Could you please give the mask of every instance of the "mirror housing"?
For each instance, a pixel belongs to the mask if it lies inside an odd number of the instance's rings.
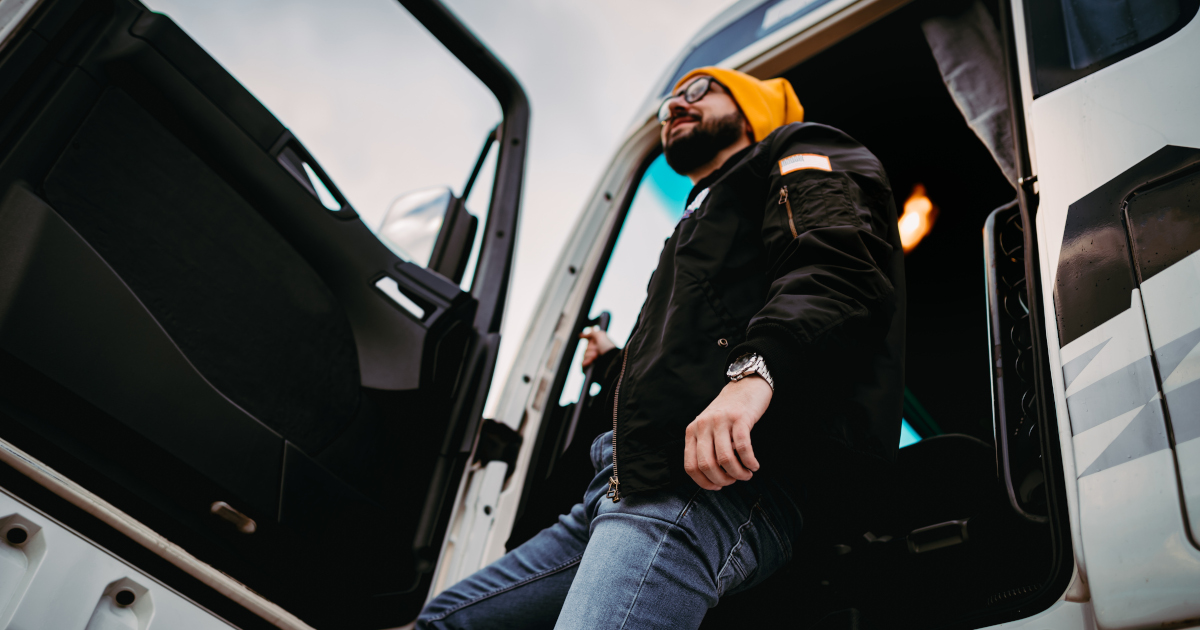
[[[423,266],[444,276],[456,284],[461,282],[478,228],[478,218],[468,212],[462,200],[454,195],[450,188],[442,186],[412,192],[399,196],[389,207],[378,232],[380,239],[401,258]]]

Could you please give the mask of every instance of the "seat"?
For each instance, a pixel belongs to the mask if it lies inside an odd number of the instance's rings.
[[[968,435],[948,434],[927,438],[900,450],[890,479],[883,481],[872,510],[854,510],[865,516],[812,534],[799,548],[792,564],[753,590],[726,598],[706,616],[703,628],[725,627],[751,619],[786,619],[797,627],[828,629],[894,627],[897,618],[927,614],[930,593],[950,616],[963,601],[962,591],[980,588],[979,581],[962,577],[980,573],[980,567],[995,566],[995,530],[1006,528],[1008,507],[1001,494],[996,471],[995,449],[988,443]]]

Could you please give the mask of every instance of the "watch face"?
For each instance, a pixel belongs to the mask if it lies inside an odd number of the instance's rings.
[[[755,355],[751,354],[749,355],[745,355],[736,359],[729,369],[730,374],[738,374],[743,372],[751,366]]]

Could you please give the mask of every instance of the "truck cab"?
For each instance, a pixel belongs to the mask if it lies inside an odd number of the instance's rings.
[[[690,183],[664,165],[654,111],[676,81],[692,68],[715,65],[792,82],[810,120],[842,129],[880,157],[895,193],[906,255],[908,342],[904,409],[895,467],[863,521],[813,532],[793,564],[756,589],[724,599],[705,619],[705,628],[781,621],[809,628],[1189,628],[1200,615],[1200,247],[1200,76],[1190,70],[1200,53],[1197,0],[743,0],[702,28],[651,89],[564,243],[506,379],[491,387],[516,240],[529,112],[521,84],[454,16],[434,0],[404,0],[403,7],[494,97],[501,115],[459,188],[421,191],[398,199],[381,223],[367,222],[299,138],[172,19],[132,0],[3,0],[0,4],[0,588],[0,628],[390,628],[410,623],[428,598],[525,541],[573,504],[592,473],[586,447],[606,427],[603,384],[579,367],[581,329],[602,325],[621,346],[633,326],[661,245],[682,215]]]

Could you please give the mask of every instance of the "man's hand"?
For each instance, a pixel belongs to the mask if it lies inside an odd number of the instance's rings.
[[[749,480],[759,468],[751,444],[750,432],[767,408],[774,392],[765,380],[758,376],[750,376],[741,380],[728,383],[714,401],[687,427],[684,460],[685,470],[698,486],[707,490],[718,490],[739,480]]]
[[[579,338],[588,340],[588,344],[583,356],[582,363],[582,367],[586,368],[600,356],[615,348],[615,345],[605,332],[597,327],[591,327],[583,332]]]

